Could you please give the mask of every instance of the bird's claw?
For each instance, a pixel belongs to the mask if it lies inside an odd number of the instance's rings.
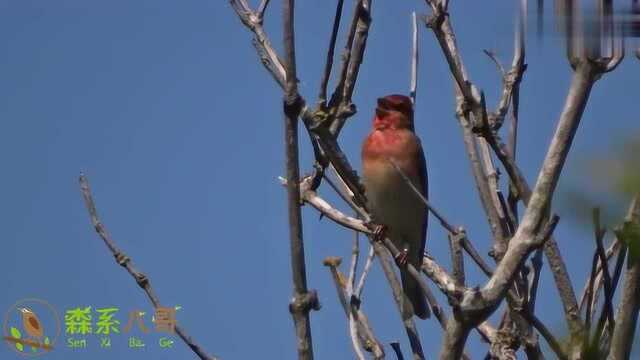
[[[408,248],[407,250],[406,248],[401,251],[399,251],[397,255],[395,257],[396,264],[400,267],[404,267],[407,265],[408,253]]]
[[[382,242],[386,236],[387,228],[385,225],[375,225],[375,227],[373,231],[373,240],[378,242]]]

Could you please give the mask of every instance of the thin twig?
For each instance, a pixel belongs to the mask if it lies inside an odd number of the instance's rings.
[[[539,286],[540,274],[542,269],[543,255],[543,249],[538,249],[534,254],[531,259],[531,265],[533,269],[533,274],[531,280],[529,284],[528,303],[528,311],[535,314],[535,308],[537,297],[537,291]]]
[[[491,277],[493,274],[493,270],[484,260],[480,255],[466,235],[466,230],[465,232],[465,236],[462,240],[462,245],[465,250],[479,267],[486,276]],[[459,228],[463,231],[465,229]]]
[[[377,256],[387,279],[392,288],[393,296],[400,314],[405,330],[407,334],[412,351],[414,359],[425,359],[422,347],[415,323],[413,319],[412,312],[405,307],[409,304],[404,300],[405,296],[403,292],[399,281],[390,263],[386,251],[387,251],[379,242],[374,242],[373,245],[376,251]]]
[[[322,107],[326,107],[327,93],[327,87],[329,79],[331,74],[333,63],[334,53],[341,20],[343,6],[344,0],[338,0],[335,13],[333,26],[327,56],[325,67],[321,81],[320,89],[319,93],[318,100]]]
[[[395,341],[393,342],[391,342],[390,345],[394,351],[397,360],[404,360],[404,357],[401,350],[399,342]]]
[[[414,193],[425,205],[432,214],[438,219],[441,224],[449,233],[455,234],[459,231],[453,226],[437,211],[420,191],[416,187],[413,183],[404,172],[396,163],[394,159],[387,158],[387,160],[394,168],[402,178],[407,185],[411,188]]]
[[[482,139],[478,139],[480,150],[479,154],[484,168],[484,173],[486,176],[490,192],[489,194],[495,210],[498,222],[497,225],[501,227],[501,231],[499,233],[504,235],[495,238],[491,255],[497,262],[501,259],[506,251],[508,242],[507,236],[510,236],[509,230],[509,226],[507,223],[506,209],[503,209],[502,203],[500,200],[499,177],[498,171],[496,169],[486,140],[481,138]]]
[[[270,0],[262,0],[257,10],[257,15],[259,20],[260,20],[261,22],[264,17],[264,15]]]
[[[350,336],[352,340],[352,345],[359,360],[366,360],[365,356],[360,346],[360,342],[357,333],[357,327],[353,312],[354,311],[350,311],[348,317],[349,328]]]
[[[354,230],[353,237],[352,256],[349,271],[347,286],[347,292],[351,294],[356,293],[354,292],[355,286],[355,279],[359,256],[360,252],[359,247],[359,233]]]
[[[136,282],[144,291],[150,301],[156,309],[162,306],[160,301],[151,285],[149,278],[135,267],[131,259],[122,251],[116,245],[103,223],[99,219],[96,207],[91,192],[88,181],[82,173],[78,179],[85,204],[96,232],[100,236],[115,258],[117,264],[125,268],[130,275],[134,278]],[[176,325],[175,330],[186,345],[202,360],[215,360],[217,357],[209,355],[206,352],[182,327]]]
[[[591,332],[592,314],[592,306],[596,306],[593,301],[594,289],[594,283],[596,275],[596,270],[598,259],[598,255],[596,251],[593,256],[593,257],[590,275],[587,290],[587,306],[585,314],[585,338],[588,337]],[[585,348],[587,345],[587,339],[585,339],[584,344]]]
[[[242,22],[248,29],[254,33],[254,39],[253,44],[257,51],[262,63],[278,84],[283,88],[285,87],[285,70],[282,61],[278,56],[263,28],[261,18],[251,10],[246,0],[230,0],[230,4]]]
[[[542,336],[549,345],[559,359],[568,359],[568,357],[563,350],[561,345],[555,337],[541,321],[533,313],[525,312],[523,314],[527,319],[536,329]]]
[[[595,290],[592,302],[593,301],[597,302],[598,301],[600,289],[602,288],[602,281],[603,277],[602,270],[602,264],[600,263],[598,257],[598,265],[596,271],[597,275],[595,279]],[[608,261],[621,250],[621,244],[616,238],[606,251],[606,257]],[[580,312],[582,312],[586,305],[587,301],[587,294],[589,286],[589,279],[583,288],[580,299]]]
[[[415,110],[417,91],[418,63],[419,63],[418,35],[417,16],[415,10],[412,13],[412,45],[411,68],[410,97]]]
[[[618,306],[616,318],[616,324],[612,337],[610,355],[612,359],[628,359],[631,353],[638,316],[638,312],[640,308],[640,261],[638,254],[634,254],[630,249],[627,254],[627,264],[624,283],[622,289],[621,299]],[[636,243],[639,241],[638,232],[640,228],[640,194],[636,194],[633,199],[629,208],[625,221],[627,232],[620,230],[617,234],[622,241],[632,241]],[[636,228],[634,232],[627,230]]]
[[[343,55],[343,68],[336,88],[329,104],[337,109],[336,117],[331,125],[330,130],[331,134],[335,137],[339,134],[347,118],[355,113],[355,107],[351,101],[357,78],[360,66],[363,60],[364,53],[366,46],[371,19],[371,4],[372,0],[356,0],[356,5],[354,11],[354,16],[348,37],[352,40],[347,42],[347,46]]]
[[[609,271],[609,265],[607,260],[603,243],[603,238],[606,232],[606,229],[601,228],[600,221],[600,209],[595,207],[593,216],[594,218],[594,228],[596,244],[596,249],[599,260],[602,265],[604,284],[604,294],[605,292],[603,314],[605,314],[608,321],[609,328],[609,332],[613,333],[614,324],[612,298],[613,296],[612,281]],[[599,329],[601,325],[599,320]]]
[[[383,359],[385,355],[382,345],[376,338],[370,325],[367,317],[357,304],[352,301],[353,297],[350,297],[346,291],[346,280],[343,274],[338,270],[341,260],[339,257],[328,257],[322,262],[325,266],[329,267],[338,296],[348,321],[352,315],[357,327],[357,334],[364,349],[372,354],[375,359]],[[351,325],[349,322],[350,330],[351,334]]]
[[[361,297],[364,286],[364,283],[368,274],[373,263],[373,260],[375,256],[375,250],[373,246],[369,246],[369,252],[365,261],[365,264],[359,280],[357,285],[354,291],[355,296],[359,299]]]
[[[468,238],[464,229],[461,227],[456,228],[448,222],[415,186],[413,183],[404,172],[396,163],[392,158],[386,158],[402,178],[406,185],[410,187],[415,195],[422,201],[430,212],[438,219],[440,223],[450,234],[459,236],[464,235],[464,236],[461,240],[461,244],[463,248],[467,252],[486,275],[491,276],[493,272],[486,262],[481,257]]]

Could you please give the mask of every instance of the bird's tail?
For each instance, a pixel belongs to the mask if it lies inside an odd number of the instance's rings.
[[[427,305],[425,296],[422,291],[418,282],[406,269],[401,269],[401,275],[402,287],[406,297],[412,305],[414,314],[422,319],[426,319],[430,317],[430,311]]]

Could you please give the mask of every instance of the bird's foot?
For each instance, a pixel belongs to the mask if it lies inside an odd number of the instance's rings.
[[[404,267],[407,265],[408,253],[408,248],[407,250],[406,248],[402,250],[398,252],[398,253],[395,257],[396,264],[400,267]]]
[[[387,228],[385,225],[375,225],[375,227],[373,231],[373,240],[377,242],[382,242],[386,236]]]

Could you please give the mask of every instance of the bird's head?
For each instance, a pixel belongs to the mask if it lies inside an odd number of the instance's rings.
[[[392,94],[377,99],[377,106],[375,112],[373,127],[377,130],[394,129],[408,129],[412,131],[414,130],[413,116],[413,105],[411,99],[404,95]]]

